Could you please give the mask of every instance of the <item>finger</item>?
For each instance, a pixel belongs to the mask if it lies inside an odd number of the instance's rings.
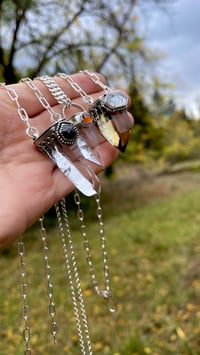
[[[44,109],[42,105],[34,93],[32,89],[28,87],[25,83],[17,83],[19,84],[8,85],[15,90],[19,98],[20,105],[24,107],[28,113],[29,117],[35,116],[42,112]],[[74,81],[83,88],[83,90],[87,92],[87,94],[91,94],[102,90],[101,88],[96,86],[91,80],[82,73],[72,75]],[[71,87],[72,86],[66,80],[62,78],[56,77],[55,79],[62,89],[71,100],[75,99],[81,95]],[[49,91],[47,87],[39,80],[35,79],[33,84],[36,85],[47,100],[49,102],[50,106],[54,106],[56,104],[56,100]]]

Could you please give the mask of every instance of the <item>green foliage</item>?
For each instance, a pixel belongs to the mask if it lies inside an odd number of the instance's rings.
[[[186,115],[184,111],[180,111],[175,111],[173,115],[166,121],[165,128],[164,136],[165,146],[163,153],[164,158],[168,161],[173,163],[179,161],[200,158],[200,153],[199,155],[200,148],[200,144],[198,135],[196,134],[196,130],[200,123],[193,124]]]
[[[162,120],[160,115],[152,115],[152,113],[149,105],[145,102],[143,94],[137,86],[136,82],[132,82],[132,83],[129,89],[129,94],[131,98],[131,105],[129,109],[133,116],[135,124],[134,125],[130,142],[127,150],[125,159],[141,163],[145,163],[148,159],[148,155],[151,159],[158,159],[162,153],[164,147],[164,143],[163,139],[164,135],[164,126],[160,123]]]
[[[109,315],[105,302],[92,293],[79,231],[73,228],[73,238],[78,259],[78,263],[87,311],[94,354],[131,355],[136,354],[141,355],[152,354],[167,355],[172,354],[199,355],[200,321],[200,290],[199,257],[200,250],[199,237],[199,220],[200,212],[199,205],[200,193],[196,188],[199,184],[199,175],[178,176],[172,180],[165,177],[156,182],[152,178],[137,182],[131,179],[116,182],[117,189],[110,183],[107,192],[108,205],[104,204],[106,223],[105,223],[111,268],[112,288],[118,304],[118,313]],[[54,345],[50,335],[50,319],[48,315],[48,297],[46,293],[46,282],[44,277],[41,247],[37,227],[24,235],[25,246],[26,276],[28,284],[28,298],[31,326],[31,348],[35,354],[61,354],[76,355],[80,354],[74,321],[71,300],[66,279],[66,272],[62,249],[58,238],[56,229],[52,228],[48,236],[49,260],[52,270],[56,308],[56,318],[59,324],[58,344]],[[14,245],[0,257],[1,279],[0,302],[2,306],[0,314],[1,329],[0,334],[0,355],[19,355],[23,353],[24,345],[22,334],[23,326],[21,319],[22,300],[20,294],[18,271],[19,259]],[[89,225],[88,232],[96,265],[98,281],[102,279],[102,267],[97,240],[97,227],[93,218]],[[160,186],[165,192],[170,180],[171,190],[169,197],[162,198]],[[184,184],[178,194],[175,188],[180,180]],[[189,190],[186,184],[190,184]],[[154,194],[152,189],[154,184]]]
[[[133,115],[135,120],[135,124],[132,131],[132,136],[127,151],[125,159],[129,161],[145,164],[151,164],[155,162],[169,163],[173,164],[181,161],[199,159],[200,157],[200,143],[199,139],[200,127],[199,121],[191,117],[182,109],[177,109],[172,98],[168,96],[163,95],[157,87],[155,91],[153,91],[151,102],[149,104],[145,103],[144,96],[142,92],[138,89],[137,84],[132,83],[129,89],[129,93],[132,100],[130,110]]]

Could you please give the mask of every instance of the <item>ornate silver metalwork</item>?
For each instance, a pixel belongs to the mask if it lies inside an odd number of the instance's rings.
[[[108,92],[103,95],[96,100],[92,105],[90,111],[98,125],[101,131],[103,136],[113,145],[119,149],[120,151],[124,153],[126,149],[131,132],[132,125],[129,120],[127,116],[128,116],[127,107],[128,103],[128,99],[125,95],[120,92],[116,91],[117,92]]]
[[[100,185],[99,180],[89,165],[83,162],[84,158],[95,164],[100,165],[99,161],[94,155],[84,139],[79,134],[77,127],[71,123],[67,122],[60,113],[54,111],[47,100],[39,89],[30,78],[25,78],[21,81],[29,86],[33,91],[43,107],[50,113],[50,119],[53,124],[44,132],[34,140],[34,144],[46,155],[52,160],[63,173],[73,184],[78,189],[87,196],[92,196],[99,192]]]
[[[89,95],[74,81],[72,77],[63,73],[59,73],[58,76],[65,78],[75,91],[79,93],[85,103],[89,104],[89,114],[93,117],[96,124],[97,124],[102,135],[108,142],[117,148],[122,152],[125,152],[131,132],[132,125],[128,117],[127,108],[128,104],[128,100],[127,96],[118,91],[114,92],[106,85],[100,80],[98,76],[94,73],[89,72],[88,70],[84,70],[83,72],[90,77],[93,82],[98,85],[104,90],[105,94],[95,100]]]
[[[63,126],[69,125],[72,129],[73,137],[71,137],[71,132],[69,128],[69,139],[75,138],[75,134],[78,141],[77,147],[83,144],[81,139],[79,141],[79,136],[77,132],[76,127],[69,123],[65,120],[61,120],[51,126],[34,141],[34,144],[46,155],[52,160],[63,173],[74,185],[80,191],[87,196],[92,196],[96,194],[99,190],[99,181],[97,177],[89,167],[87,164],[83,164],[79,165],[79,170],[76,166],[76,160],[79,159],[80,161],[80,151],[78,157],[78,153],[74,154],[74,149],[73,144],[70,143],[69,145],[63,143],[64,136],[62,138],[63,130],[62,132]],[[90,149],[84,149],[86,159],[90,159]]]

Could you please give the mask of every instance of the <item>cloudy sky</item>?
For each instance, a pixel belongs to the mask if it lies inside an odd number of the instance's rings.
[[[140,9],[139,18],[139,28],[140,34],[146,38],[146,43],[150,48],[155,50],[155,53],[160,50],[165,56],[157,63],[152,68],[163,80],[175,84],[174,95],[178,104],[191,111],[196,109],[195,108],[198,97],[200,102],[200,0],[168,0],[166,9],[160,8],[156,5],[152,5],[152,2]]]

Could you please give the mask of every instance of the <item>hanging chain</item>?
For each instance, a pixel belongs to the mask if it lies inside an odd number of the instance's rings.
[[[55,205],[55,209],[58,222],[58,227],[61,241],[63,249],[65,261],[68,277],[69,283],[72,299],[74,311],[74,314],[76,322],[79,339],[80,346],[81,350],[81,353],[84,355],[86,354],[85,349],[84,341],[81,324],[79,312],[79,309],[77,303],[76,294],[74,289],[73,280],[70,262],[68,252],[67,244],[66,242],[64,229],[62,219],[60,208],[59,204],[58,203]]]
[[[102,252],[104,266],[105,284],[105,290],[101,292],[105,298],[109,298],[111,296],[110,285],[109,267],[108,262],[108,255],[106,249],[106,240],[104,230],[103,216],[102,212],[102,208],[100,202],[100,194],[96,194],[98,195],[95,195],[95,198],[97,206],[97,216],[99,223],[99,230],[100,240]]]
[[[42,245],[43,257],[44,261],[46,278],[47,282],[47,292],[49,299],[49,314],[51,318],[51,333],[53,337],[54,344],[58,343],[57,342],[57,337],[56,339],[57,331],[57,324],[55,316],[56,314],[56,309],[54,301],[54,291],[52,282],[51,269],[50,265],[49,264],[48,249],[49,251],[47,244],[47,234],[46,229],[44,225],[44,217],[39,218],[40,228],[40,234]]]
[[[24,243],[22,237],[21,237],[18,242],[18,253],[20,260],[20,266],[21,286],[21,295],[23,302],[23,319],[24,323],[23,332],[23,339],[25,343],[25,346],[24,355],[31,355],[31,351],[29,346],[30,340],[30,335],[29,314],[29,307],[27,302],[28,290],[28,286],[26,280],[26,266],[24,256],[25,252]]]
[[[63,214],[64,223],[67,233],[68,242],[69,246],[72,264],[75,279],[76,289],[77,287],[78,296],[83,323],[86,336],[87,344],[89,352],[89,354],[92,354],[90,338],[88,325],[85,307],[83,297],[80,281],[79,277],[77,264],[74,250],[72,238],[69,224],[67,211],[66,206],[65,199],[62,199],[60,202],[62,214]]]
[[[75,189],[74,195],[74,199],[75,203],[77,206],[77,215],[81,225],[81,231],[83,239],[83,243],[84,249],[86,253],[86,258],[89,269],[91,280],[94,290],[98,293],[96,294],[100,294],[99,289],[97,282],[94,268],[93,264],[93,260],[90,251],[90,245],[89,241],[87,237],[87,230],[86,226],[84,222],[84,213],[81,207],[81,201],[79,192],[76,190]]]
[[[62,118],[61,114],[54,111],[45,97],[40,90],[33,82],[30,78],[24,78],[20,80],[22,81],[21,82],[25,83],[28,87],[32,89],[38,99],[43,107],[43,108],[47,110],[50,116],[50,119],[52,123],[56,123],[58,120],[62,119]]]
[[[74,194],[74,199],[77,206],[77,215],[81,225],[81,233],[82,233],[84,249],[86,253],[86,258],[93,287],[97,294],[101,296],[108,301],[108,308],[110,312],[114,312],[117,310],[117,306],[112,294],[110,284],[109,266],[108,259],[108,255],[106,245],[106,240],[104,231],[104,227],[102,209],[100,202],[100,194],[95,195],[95,198],[97,206],[97,216],[99,223],[99,229],[100,241],[102,253],[104,268],[104,273],[105,289],[101,291],[98,285],[94,267],[93,260],[91,254],[91,250],[89,241],[87,237],[87,231],[86,226],[84,222],[84,213],[81,207],[81,201],[79,192],[76,190]]]
[[[25,132],[28,137],[34,139],[38,138],[39,134],[38,128],[31,126],[29,117],[27,112],[24,107],[21,106],[19,102],[19,98],[16,92],[13,88],[8,87],[7,85],[3,85],[5,88],[7,92],[7,93],[12,101],[15,102],[15,103],[17,107],[17,111],[20,118],[26,125],[27,127]]]
[[[70,287],[72,298],[73,305],[77,328],[80,346],[82,355],[86,355],[87,354],[92,355],[92,350],[90,338],[89,330],[85,308],[81,287],[78,271],[74,249],[71,234],[68,218],[65,202],[65,199],[62,199],[59,203],[55,205],[56,213],[57,217],[60,236],[63,248],[65,261],[67,270]],[[68,250],[66,241],[66,237],[68,241],[69,251]],[[77,296],[74,287],[74,281],[77,292]],[[83,333],[83,327],[85,332],[85,339]],[[71,263],[70,265],[69,254],[70,253]],[[73,274],[72,276],[71,266],[72,265]],[[81,316],[82,317],[83,325],[81,322]],[[86,353],[86,345],[88,350]],[[65,231],[67,233],[65,238]],[[80,305],[80,311],[78,310]],[[79,306],[77,305],[79,301]],[[86,344],[84,343],[86,339]]]

